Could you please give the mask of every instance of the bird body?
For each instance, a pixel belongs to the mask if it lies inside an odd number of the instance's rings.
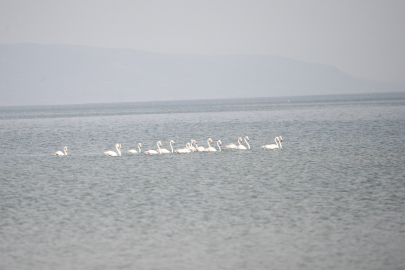
[[[279,144],[278,144],[279,142],[281,146],[281,143],[279,137],[275,137],[275,139],[274,139],[276,143],[277,144],[273,144],[262,146],[262,148],[267,149],[276,149],[280,148]]]
[[[173,153],[173,148],[172,143],[175,144],[175,143],[172,139],[170,142],[171,152],[169,150],[165,149],[160,149],[161,154],[162,153]],[[160,141],[160,146],[162,146],[162,144]]]
[[[208,148],[205,149],[205,151],[210,152],[216,152],[217,150],[213,147],[210,146],[210,142],[213,142],[211,138],[210,138],[207,140]]]
[[[247,148],[239,142],[242,142],[242,138],[240,136],[238,139],[239,147],[238,145],[236,149],[243,150],[251,149],[250,148],[250,146],[248,142],[249,140],[248,136],[245,136],[244,140],[248,147],[249,148]]]
[[[63,150],[64,150],[64,154],[62,151],[58,151],[52,154],[55,155],[67,155],[67,154],[68,149],[66,145]]]
[[[144,152],[147,154],[152,155],[157,154],[161,154],[161,150],[160,147],[161,143],[159,140],[157,143],[158,150],[156,151],[154,150],[150,150]]]
[[[187,143],[185,148],[176,150],[175,152],[179,154],[187,154],[191,153],[190,147],[190,143]]]
[[[121,151],[118,149],[121,149],[121,145],[117,143],[116,146],[117,153],[113,151],[108,151],[103,153],[106,154],[108,156],[121,156]]]

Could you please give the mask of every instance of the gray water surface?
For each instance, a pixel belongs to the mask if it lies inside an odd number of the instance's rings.
[[[405,269],[405,93],[389,94],[237,100],[219,100],[29,107],[0,107],[0,269]],[[237,137],[250,137],[251,150],[223,150],[215,153],[170,154],[151,156],[144,154],[126,154],[126,150],[135,149],[138,142],[142,142],[143,150],[155,149],[159,139],[168,150],[170,139],[176,142],[175,149],[182,148],[193,138],[204,147],[208,138],[222,141],[223,145],[237,142]],[[274,143],[274,136],[283,136],[283,149],[265,150],[259,146]],[[122,157],[106,157],[103,152],[115,149],[115,143],[122,143]],[[68,156],[52,156],[53,152],[63,149],[65,145],[69,147]]]

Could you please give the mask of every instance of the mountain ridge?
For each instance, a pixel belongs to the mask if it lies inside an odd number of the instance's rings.
[[[404,83],[376,82],[354,77],[332,66],[301,61],[279,56],[241,55],[211,55],[153,53],[129,49],[113,49],[74,45],[43,45],[28,43],[0,44],[0,105],[30,105],[95,103],[194,99],[266,97],[317,95],[381,92],[396,92],[405,90]]]

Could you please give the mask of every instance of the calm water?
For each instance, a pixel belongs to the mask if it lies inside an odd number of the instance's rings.
[[[405,93],[397,94],[239,100],[194,101],[31,107],[0,107],[0,269],[405,269]],[[155,149],[159,139],[167,149],[170,139],[176,142],[175,148],[181,148],[192,139],[205,147],[207,139],[222,140],[223,144],[236,143],[237,137],[248,135],[252,150],[226,150],[214,153],[172,154],[153,156],[141,154],[107,157],[102,152],[115,149],[115,143],[121,143],[124,152],[141,142],[144,150]],[[274,142],[274,136],[283,136],[283,149],[264,150],[259,146]],[[65,145],[69,147],[68,156],[52,156],[53,152],[63,149]]]

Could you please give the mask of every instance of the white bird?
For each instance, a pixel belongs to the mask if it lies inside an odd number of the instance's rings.
[[[275,139],[276,144],[271,144],[262,146],[262,148],[267,149],[276,149],[280,148],[277,141],[279,141],[279,137],[275,137],[274,141]]]
[[[132,149],[130,150],[128,150],[127,153],[138,153],[136,150]],[[140,150],[141,144],[142,143],[138,143],[138,148],[140,154],[141,152],[141,148]]]
[[[197,143],[195,140],[194,142],[196,146],[195,151],[201,152],[205,151],[205,148],[201,146],[199,148]]]
[[[64,150],[64,154],[62,151],[58,151],[52,154],[55,155],[67,155],[67,154],[68,149],[66,145],[63,150]]]
[[[227,147],[225,148],[231,149],[235,149],[238,147],[234,144],[230,144],[225,146]],[[240,145],[239,141],[239,137],[238,140],[239,145]]]
[[[211,138],[210,138],[207,140],[208,146],[209,147],[204,150],[208,152],[213,152],[217,151],[215,148],[210,146],[210,142],[214,143],[213,142]]]
[[[190,147],[190,143],[187,143],[186,146],[186,148],[176,150],[175,152],[179,154],[186,154],[191,153]]]
[[[196,149],[193,145],[193,144],[197,144],[195,140],[191,140],[191,142],[188,149],[189,149],[194,152]]]
[[[238,139],[239,147],[238,145],[236,149],[243,150],[250,149],[250,146],[248,142],[246,141],[250,141],[249,140],[248,136],[245,136],[244,140],[248,147],[247,149],[244,145],[241,145],[240,142],[242,142],[242,138],[241,137]]]
[[[279,136],[280,143],[282,140],[282,136]]]
[[[221,140],[218,140],[217,143],[217,145],[219,149],[220,152],[221,150],[220,144],[221,146],[222,144]]]
[[[152,150],[145,151],[146,154],[151,154],[149,155],[157,154],[161,154],[159,145],[161,145],[161,143],[159,140],[157,143],[158,151]]]
[[[169,150],[165,149],[160,149],[161,154],[162,153],[173,153],[173,148],[172,143],[175,144],[175,143],[172,139],[170,142],[171,152]],[[160,146],[162,146],[162,144],[160,141]]]
[[[117,143],[116,146],[117,153],[113,151],[108,151],[103,153],[106,154],[108,156],[121,156],[121,151],[118,149],[121,149],[121,145]]]

